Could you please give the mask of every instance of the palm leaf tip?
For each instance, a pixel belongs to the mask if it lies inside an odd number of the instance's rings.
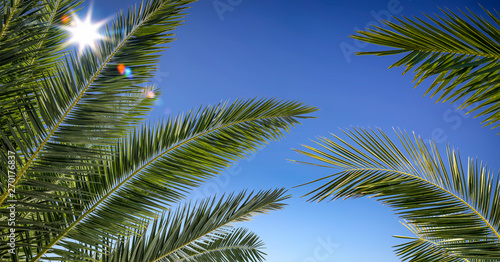
[[[463,163],[458,151],[447,147],[447,157],[444,161],[433,141],[428,147],[418,136],[411,136],[402,131],[396,132],[399,143],[392,140],[384,132],[359,128],[344,132],[351,141],[345,141],[339,138],[333,140],[326,138],[320,139],[320,149],[309,147],[310,151],[305,155],[334,168],[339,169],[337,173],[318,181],[325,181],[324,184],[309,193],[311,201],[333,200],[366,196],[371,196],[395,209],[398,215],[413,225],[422,228],[421,234],[428,238],[449,240],[453,239],[458,240],[445,246],[462,257],[469,258],[500,259],[500,241],[500,212],[497,208],[500,204],[500,184],[498,176],[483,164],[471,158]]]
[[[500,125],[500,97],[496,95],[500,89],[500,44],[500,16],[483,9],[486,14],[486,18],[481,17],[470,11],[457,13],[447,10],[442,10],[443,15],[435,18],[426,15],[427,20],[416,18],[412,19],[406,18],[400,19],[396,17],[396,22],[384,22],[387,28],[378,27],[364,31],[359,31],[351,37],[355,39],[391,48],[387,50],[358,53],[362,55],[384,55],[407,54],[390,67],[402,66],[406,67],[404,74],[414,68],[416,85],[420,85],[422,81],[431,77],[435,77],[433,82],[428,88],[425,94],[438,95],[437,101],[461,102],[460,108],[467,108],[469,112],[476,112],[476,116],[482,116],[484,125],[492,125],[493,129]]]

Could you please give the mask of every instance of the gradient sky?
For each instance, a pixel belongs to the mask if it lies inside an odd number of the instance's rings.
[[[483,160],[496,170],[500,168],[498,153],[500,146],[497,130],[481,127],[479,119],[466,116],[448,104],[436,104],[434,99],[423,96],[426,84],[413,89],[411,73],[402,77],[402,68],[386,69],[397,57],[356,56],[342,51],[341,46],[361,51],[374,50],[375,46],[356,43],[348,36],[380,19],[387,19],[386,14],[409,17],[440,13],[438,7],[470,9],[481,13],[478,3],[487,9],[499,8],[500,3],[493,1],[436,1],[386,0],[382,1],[312,0],[202,0],[191,5],[185,23],[176,32],[178,38],[163,55],[157,77],[151,81],[162,87],[163,94],[151,117],[155,119],[205,105],[238,98],[273,97],[301,101],[322,109],[313,115],[318,118],[306,120],[282,141],[272,143],[249,159],[240,161],[236,167],[196,191],[195,198],[245,189],[254,190],[287,187],[293,195],[286,209],[259,217],[249,223],[241,224],[259,234],[266,244],[267,262],[359,261],[384,262],[399,261],[393,252],[392,246],[400,242],[391,235],[412,235],[399,222],[391,209],[371,199],[346,200],[342,202],[308,203],[301,197],[315,186],[293,187],[330,174],[331,170],[290,163],[286,159],[308,160],[290,150],[304,144],[313,144],[310,140],[330,133],[341,134],[339,128],[347,128],[351,126],[378,127],[391,134],[393,126],[413,132],[428,140],[434,132],[442,132],[437,145],[444,150],[446,143],[460,149],[461,155],[475,157]],[[93,10],[95,20],[114,16],[118,10],[127,8],[139,0],[94,1]],[[217,11],[213,3],[231,8],[224,12]]]

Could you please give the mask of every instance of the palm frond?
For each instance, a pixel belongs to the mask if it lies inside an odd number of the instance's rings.
[[[193,204],[186,204],[154,221],[149,229],[143,229],[126,241],[117,242],[113,249],[101,258],[103,262],[138,261],[148,261],[152,262],[161,261],[239,261],[244,262],[263,261],[262,243],[256,235],[244,229],[239,228],[233,229],[232,225],[237,222],[247,221],[254,216],[283,208],[285,204],[281,202],[288,198],[283,189],[277,189],[247,194],[243,192],[219,198],[215,197]]]
[[[146,124],[138,128],[127,137],[118,143],[108,166],[101,164],[94,175],[85,176],[75,187],[80,191],[73,191],[65,198],[51,200],[46,203],[57,206],[53,210],[63,210],[70,207],[72,215],[64,215],[65,224],[62,228],[51,233],[47,249],[38,253],[37,260],[51,248],[60,245],[62,253],[71,248],[84,248],[85,245],[96,246],[102,245],[109,236],[129,235],[132,229],[140,226],[142,219],[153,217],[159,212],[168,208],[174,203],[185,197],[189,190],[212,177],[236,160],[246,156],[270,140],[276,140],[297,123],[299,118],[307,118],[306,114],[313,112],[317,109],[296,102],[280,101],[269,99],[238,101],[231,104],[226,103],[204,108],[154,125]],[[37,206],[47,213],[47,206]],[[81,235],[93,236],[87,239]]]
[[[377,27],[364,31],[359,31],[352,37],[359,40],[391,48],[390,50],[357,53],[363,55],[384,55],[407,54],[390,67],[405,66],[405,73],[414,68],[416,85],[432,76],[436,76],[426,93],[432,93],[431,97],[439,93],[438,101],[464,101],[459,108],[466,108],[471,112],[478,111],[476,116],[484,116],[484,125],[493,125],[493,128],[500,126],[500,98],[499,94],[500,86],[500,18],[498,13],[494,14],[486,10],[486,19],[471,12],[460,12],[461,16],[448,10],[443,12],[443,16],[432,17],[426,16],[428,20],[413,18],[396,19],[398,23],[383,21],[388,28]]]
[[[463,164],[458,152],[449,148],[447,150],[447,163],[442,159],[433,141],[428,147],[419,137],[412,138],[404,132],[398,132],[399,148],[383,131],[376,132],[359,128],[344,133],[353,141],[350,143],[336,137],[339,143],[323,137],[317,143],[322,149],[304,146],[311,151],[295,150],[298,152],[324,163],[323,166],[341,169],[338,173],[312,182],[326,181],[327,182],[307,195],[312,195],[310,200],[321,201],[328,198],[335,199],[370,196],[394,208],[397,214],[413,225],[422,227],[421,233],[426,237],[447,240],[452,239],[458,241],[448,248],[462,258],[481,259],[500,259],[500,209],[500,183],[497,175],[481,162],[470,158]]]

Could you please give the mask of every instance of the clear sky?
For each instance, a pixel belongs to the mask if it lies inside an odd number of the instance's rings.
[[[306,120],[282,141],[272,143],[248,160],[243,160],[231,171],[200,188],[194,197],[250,189],[289,188],[293,196],[286,209],[263,216],[243,225],[258,233],[266,243],[269,262],[359,261],[384,262],[399,261],[390,247],[400,242],[391,235],[412,235],[398,221],[392,210],[373,200],[365,199],[347,200],[342,202],[308,203],[300,197],[316,187],[312,186],[291,188],[298,185],[330,174],[331,170],[290,163],[285,159],[308,160],[290,150],[304,144],[313,144],[308,140],[331,133],[341,134],[339,128],[347,128],[351,126],[378,127],[389,133],[395,127],[415,132],[428,140],[434,132],[442,132],[437,141],[442,150],[447,142],[460,150],[462,156],[478,157],[497,170],[500,166],[498,154],[500,139],[495,134],[500,131],[482,127],[479,119],[463,115],[448,104],[435,104],[435,100],[423,95],[426,85],[413,89],[411,73],[402,77],[402,68],[386,69],[397,57],[354,56],[349,52],[373,50],[374,46],[356,43],[348,36],[380,19],[387,19],[387,14],[411,17],[439,13],[438,6],[453,9],[467,7],[481,14],[479,3],[488,10],[500,7],[498,1],[481,1],[449,0],[445,1],[415,0],[352,1],[344,0],[203,0],[193,3],[185,22],[176,32],[178,38],[163,55],[155,82],[162,87],[163,94],[151,117],[155,119],[205,105],[238,98],[271,97],[302,101],[320,109],[315,119]],[[118,9],[124,9],[140,0],[94,1],[93,8],[95,20],[113,16]],[[214,5],[228,10],[217,10]]]

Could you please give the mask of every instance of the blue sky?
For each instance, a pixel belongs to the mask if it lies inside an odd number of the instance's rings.
[[[304,144],[312,144],[310,140],[330,133],[341,134],[340,128],[347,128],[351,126],[378,127],[389,133],[395,127],[414,132],[429,140],[433,133],[441,133],[437,138],[441,149],[447,144],[460,149],[461,155],[480,158],[497,170],[500,166],[497,152],[500,145],[497,130],[481,127],[479,119],[464,115],[449,104],[436,104],[434,99],[423,96],[426,84],[414,89],[411,74],[401,76],[402,68],[387,69],[398,57],[354,56],[349,52],[375,50],[374,46],[356,42],[348,36],[380,19],[387,19],[387,14],[411,17],[439,13],[438,6],[453,9],[467,7],[480,13],[479,3],[489,10],[500,7],[495,1],[415,1],[407,0],[361,1],[333,0],[329,1],[279,0],[203,0],[192,4],[184,23],[176,32],[178,38],[163,55],[156,78],[152,80],[162,88],[163,94],[151,117],[156,120],[164,115],[175,114],[197,107],[239,98],[272,97],[301,101],[319,108],[315,119],[306,120],[282,141],[272,143],[247,160],[242,160],[231,170],[197,190],[195,197],[249,189],[289,188],[293,196],[285,210],[258,217],[253,221],[242,225],[258,233],[266,243],[269,262],[353,261],[398,261],[391,246],[400,242],[391,235],[410,235],[390,209],[371,199],[347,200],[342,202],[306,203],[306,199],[299,197],[315,188],[310,186],[296,188],[292,187],[330,174],[331,170],[290,163],[285,159],[308,160],[290,150]],[[94,1],[93,6],[95,20],[113,16],[118,9],[125,9],[139,0],[122,0],[118,1]],[[230,8],[218,12],[216,6]]]

